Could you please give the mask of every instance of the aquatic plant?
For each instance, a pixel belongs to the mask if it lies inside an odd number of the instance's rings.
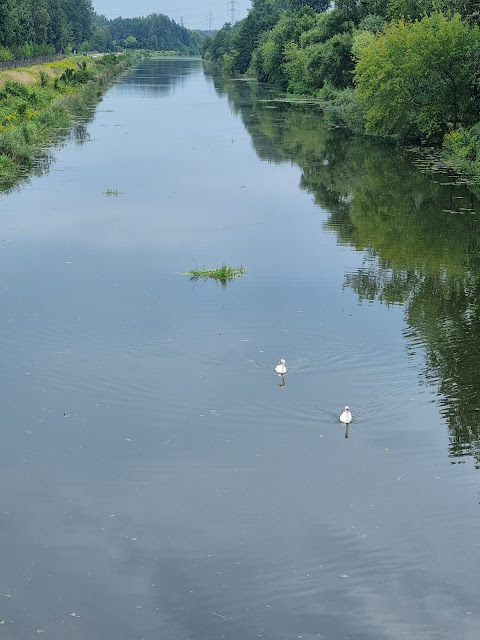
[[[115,196],[122,195],[122,192],[121,192],[116,189],[108,189],[102,194],[109,196]]]
[[[230,267],[222,263],[221,267],[214,269],[207,269],[207,268],[191,270],[187,272],[184,272],[184,275],[189,275],[191,281],[213,279],[219,281],[225,287],[227,282],[237,278],[242,277],[249,271],[241,265],[238,267]]]

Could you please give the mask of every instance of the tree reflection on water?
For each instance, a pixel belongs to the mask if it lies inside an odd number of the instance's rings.
[[[313,195],[316,204],[329,212],[325,227],[337,235],[338,243],[352,246],[364,254],[363,267],[345,276],[345,285],[357,294],[359,301],[403,306],[408,327],[404,334],[408,354],[414,355],[420,348],[424,354],[424,364],[420,376],[422,383],[437,387],[441,413],[450,429],[449,452],[453,462],[471,455],[480,469],[480,369],[477,362],[480,343],[480,245],[477,213],[480,209],[474,189],[460,183],[455,175],[444,168],[435,173],[422,166],[415,166],[413,152],[378,140],[350,136],[311,105],[272,102],[273,91],[250,82],[228,81],[212,75],[212,81],[218,93],[227,95],[233,110],[240,115],[260,157],[271,162],[293,162],[302,169],[300,187]]]

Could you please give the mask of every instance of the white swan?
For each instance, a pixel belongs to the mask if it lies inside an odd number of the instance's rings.
[[[348,405],[346,406],[345,406],[344,410],[340,416],[340,421],[347,424],[351,422],[352,420],[352,415],[349,409]]]
[[[286,373],[286,369],[285,362],[287,362],[283,359],[279,359],[278,363],[275,368],[275,372],[282,375]]]

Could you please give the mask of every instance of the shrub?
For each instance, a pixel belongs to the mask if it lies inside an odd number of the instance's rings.
[[[5,93],[22,98],[27,100],[29,96],[29,92],[28,88],[24,85],[18,82],[14,81],[6,81],[4,88]]]
[[[60,81],[67,85],[74,86],[78,86],[87,82],[91,79],[91,75],[89,71],[85,69],[81,69],[76,71],[70,68],[66,68],[60,77]]]
[[[11,61],[15,59],[15,57],[11,51],[7,48],[2,46],[0,46],[0,61]]]
[[[97,66],[108,66],[112,67],[116,65],[120,57],[114,54],[110,53],[98,58],[94,61]]]
[[[40,83],[42,87],[46,87],[47,86],[49,81],[49,76],[43,69],[39,71],[39,73]]]

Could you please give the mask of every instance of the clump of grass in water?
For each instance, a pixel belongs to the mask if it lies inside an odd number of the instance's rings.
[[[115,189],[109,189],[104,192],[104,195],[111,196],[115,196],[122,195],[122,192],[119,191]]]
[[[229,267],[223,263],[220,268],[214,269],[205,269],[207,268],[192,270],[184,273],[190,276],[191,281],[214,279],[220,282],[225,287],[227,282],[234,279],[243,277],[247,272],[248,270],[241,265],[238,267]]]

